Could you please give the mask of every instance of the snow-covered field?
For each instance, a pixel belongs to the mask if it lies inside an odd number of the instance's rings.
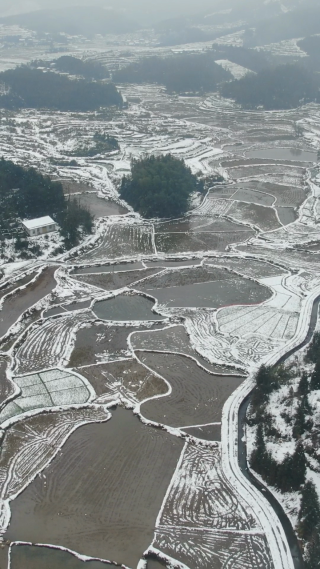
[[[123,175],[129,173],[131,158],[170,153],[185,160],[195,174],[224,176],[225,183],[211,187],[204,198],[195,197],[191,211],[183,218],[165,226],[157,220],[146,221],[133,212],[96,218],[95,234],[70,253],[51,258],[53,247],[45,260],[57,264],[55,291],[35,306],[33,315],[24,313],[7,343],[0,344],[0,355],[10,358],[6,376],[15,383],[15,393],[3,401],[0,410],[1,427],[5,442],[0,467],[3,535],[10,521],[10,501],[18,497],[35,476],[44,472],[72,432],[85,423],[105,421],[113,415],[106,406],[125,405],[153,428],[165,428],[172,438],[184,437],[185,445],[155,524],[149,527],[154,536],[147,551],[141,551],[140,569],[145,566],[143,558],[152,552],[175,568],[293,569],[293,562],[281,524],[266,499],[244,478],[237,463],[237,408],[252,387],[252,375],[262,363],[272,363],[302,341],[307,333],[313,300],[320,294],[320,254],[311,248],[319,241],[320,179],[318,165],[299,162],[299,154],[289,162],[281,158],[252,160],[246,154],[252,150],[291,148],[317,151],[320,147],[320,110],[316,104],[284,112],[243,111],[217,96],[179,97],[168,95],[158,85],[122,86],[123,95],[134,100],[126,110],[108,116],[103,112],[82,114],[27,110],[15,113],[3,111],[0,120],[1,156],[24,166],[33,166],[61,181],[79,183],[79,193],[86,188],[120,204],[117,189]],[[153,310],[168,319],[164,322],[133,321],[127,313],[120,321],[101,320],[94,336],[89,335],[98,319],[91,309],[95,301],[133,290],[144,293],[149,267],[159,268],[157,278],[174,270],[175,277],[167,288],[187,285],[183,264],[189,260],[203,276],[203,262],[246,278],[268,290],[269,300],[253,305],[249,291],[247,301],[240,305],[193,308],[191,293],[188,307],[174,308],[158,303],[155,286]],[[170,405],[186,406],[197,398],[193,387],[174,391],[164,370],[160,373],[148,367],[144,353],[159,354],[185,355],[187,373],[194,363],[214,382],[216,377],[240,375],[235,391],[220,410],[223,419],[192,427],[219,427],[220,437],[212,430],[206,437],[199,431],[187,435],[166,420],[155,422],[144,418],[142,404],[170,398]],[[77,158],[77,166],[68,165],[72,149],[91,142],[96,131],[117,137],[121,150],[107,155]],[[2,259],[3,281],[9,284],[43,265],[43,259],[8,264]],[[92,59],[111,62],[115,55],[96,45],[89,51]],[[103,290],[101,274],[112,261],[112,286]],[[276,208],[291,207],[294,217],[285,223]],[[76,279],[76,268],[92,268],[90,279]],[[88,330],[88,346],[77,345],[78,330]],[[241,42],[242,32],[222,38],[221,43]],[[208,401],[198,399],[196,413],[208,413]],[[130,267],[125,261],[139,262],[130,281]],[[295,136],[297,123],[303,130],[303,137]],[[98,366],[115,363],[112,372]],[[70,369],[70,361],[79,361],[78,369]],[[235,76],[245,71],[232,66]],[[195,288],[202,276],[191,283]],[[287,51],[295,47],[286,43]]]

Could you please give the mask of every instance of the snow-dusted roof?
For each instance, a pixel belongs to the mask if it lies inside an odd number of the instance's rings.
[[[22,222],[24,226],[28,229],[34,229],[36,228],[50,225],[55,224],[54,220],[49,216],[46,216],[38,218],[29,220],[23,220]]]

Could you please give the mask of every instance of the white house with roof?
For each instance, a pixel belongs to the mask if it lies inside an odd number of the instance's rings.
[[[58,224],[49,216],[42,217],[29,220],[23,220],[22,225],[29,235],[29,236],[33,236],[46,234],[50,232],[56,231],[58,228]]]

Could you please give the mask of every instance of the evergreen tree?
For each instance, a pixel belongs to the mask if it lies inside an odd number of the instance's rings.
[[[311,362],[316,363],[319,358],[320,360],[320,332],[315,332],[312,341],[311,341],[307,351],[306,357],[306,361],[310,361]]]
[[[307,481],[304,486],[302,490],[302,497],[300,509],[299,514],[299,525],[298,527],[301,538],[308,541],[312,538],[315,527],[320,524],[320,505],[318,495],[315,486],[311,481]]]
[[[311,419],[307,420],[306,417],[312,413],[312,409],[309,403],[308,399],[308,395],[304,395],[297,409],[293,429],[293,436],[298,439],[306,430],[310,430],[313,424]]]
[[[172,217],[176,217],[186,212],[189,206],[189,198],[192,192],[203,190],[203,182],[197,178],[185,164],[183,160],[180,160],[169,154],[167,155],[158,157],[152,156],[141,160],[133,161],[132,166],[132,172],[130,177],[123,177],[120,192],[120,196],[132,206],[137,211],[147,218],[154,217],[168,218]]]
[[[319,357],[316,362],[316,364],[313,372],[311,377],[310,388],[312,390],[320,390],[320,357]]]
[[[311,538],[306,548],[305,557],[306,561],[305,562],[305,569],[320,569],[320,523],[314,530]]]
[[[292,486],[293,490],[297,490],[305,481],[307,461],[306,461],[304,449],[303,445],[300,440],[297,444],[296,448],[291,460],[292,470],[291,479],[292,477]]]
[[[307,395],[309,392],[309,380],[308,376],[306,372],[303,372],[299,383],[298,390],[298,394],[301,395]]]

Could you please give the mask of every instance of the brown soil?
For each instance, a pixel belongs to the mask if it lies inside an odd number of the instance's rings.
[[[76,370],[82,375],[88,379],[98,396],[105,395],[110,395],[110,398],[114,397],[117,393],[121,393],[125,396],[133,397],[136,401],[142,401],[148,398],[167,393],[168,387],[166,383],[160,378],[154,375],[142,365],[135,360],[131,359],[129,360],[114,362],[83,368]]]
[[[6,300],[0,314],[0,337],[6,334],[8,330],[25,311],[48,294],[55,288],[56,284],[54,277],[56,267],[49,267],[44,270],[36,281],[27,286],[25,290],[19,291],[11,297]]]
[[[246,259],[230,258],[224,257],[226,258],[207,258],[206,263],[214,265],[224,266],[249,277],[258,278],[268,277],[275,276],[283,274],[284,270],[269,263],[265,263],[251,259]]]
[[[141,407],[141,412],[144,417],[156,422],[174,427],[183,427],[221,421],[222,409],[225,402],[244,379],[239,377],[212,375],[202,369],[194,362],[188,358],[179,355],[139,352],[139,359],[150,368],[169,381],[172,387],[172,393],[165,397],[143,403]]]
[[[32,273],[31,275],[28,275],[20,279],[14,283],[3,287],[4,288],[0,288],[0,299],[7,294],[11,292],[17,288],[27,284],[28,283],[35,277],[36,273]]]
[[[248,229],[244,228],[243,231],[224,233],[222,232],[218,233],[200,232],[188,234],[186,233],[173,233],[161,234],[159,233],[155,235],[156,245],[158,252],[165,253],[178,253],[217,250],[218,251],[224,251],[229,244],[234,243],[242,242],[254,236],[254,232]]]
[[[210,441],[221,441],[221,425],[206,425],[206,426],[183,429],[186,433],[203,440]]]
[[[238,202],[235,202],[228,211],[228,215],[235,218],[245,222],[250,223],[254,225],[259,227],[263,231],[268,231],[280,228],[281,226],[277,218],[274,210],[269,207],[265,207],[254,204],[250,204]]]
[[[112,290],[122,288],[130,285],[135,282],[145,278],[158,272],[159,272],[159,269],[150,269],[138,271],[132,271],[116,273],[92,274],[72,276],[77,280],[106,290]]]
[[[30,479],[34,476],[53,458],[60,447],[73,430],[82,424],[94,422],[105,421],[109,419],[109,415],[103,408],[91,409],[82,408],[48,413],[41,413],[18,422],[6,430],[1,446],[0,465],[0,489],[3,500],[10,499],[13,495],[17,495],[28,483]]]
[[[12,569],[61,569],[62,567],[65,569],[113,569],[117,566],[96,561],[88,562],[83,562],[75,556],[70,553],[64,551],[52,549],[47,547],[39,547],[23,545],[16,545],[12,547],[11,560]]]
[[[107,355],[110,359],[119,357],[128,356],[128,350],[127,339],[130,333],[134,331],[149,329],[142,326],[137,327],[117,326],[109,326],[103,323],[97,323],[90,327],[80,329],[77,333],[75,345],[68,366],[71,367],[76,367],[95,364],[99,362],[99,356]],[[156,329],[158,325],[154,324],[151,329]]]
[[[81,427],[69,438],[59,454],[44,472],[45,476],[38,476],[11,504],[12,515],[11,524],[5,537],[14,540],[55,544],[66,547],[85,555],[108,559],[134,568],[152,541],[157,516],[183,447],[183,441],[164,432],[144,425],[128,411],[118,408],[109,422]]]
[[[152,332],[152,334],[141,333],[137,332],[132,336],[131,341],[132,345],[135,350],[168,352],[175,352],[187,355],[192,357],[198,361],[200,365],[213,373],[218,374],[222,373],[226,374],[230,373],[230,369],[225,367],[212,364],[206,360],[192,348],[189,337],[187,334],[183,325],[178,325],[176,326]]]

